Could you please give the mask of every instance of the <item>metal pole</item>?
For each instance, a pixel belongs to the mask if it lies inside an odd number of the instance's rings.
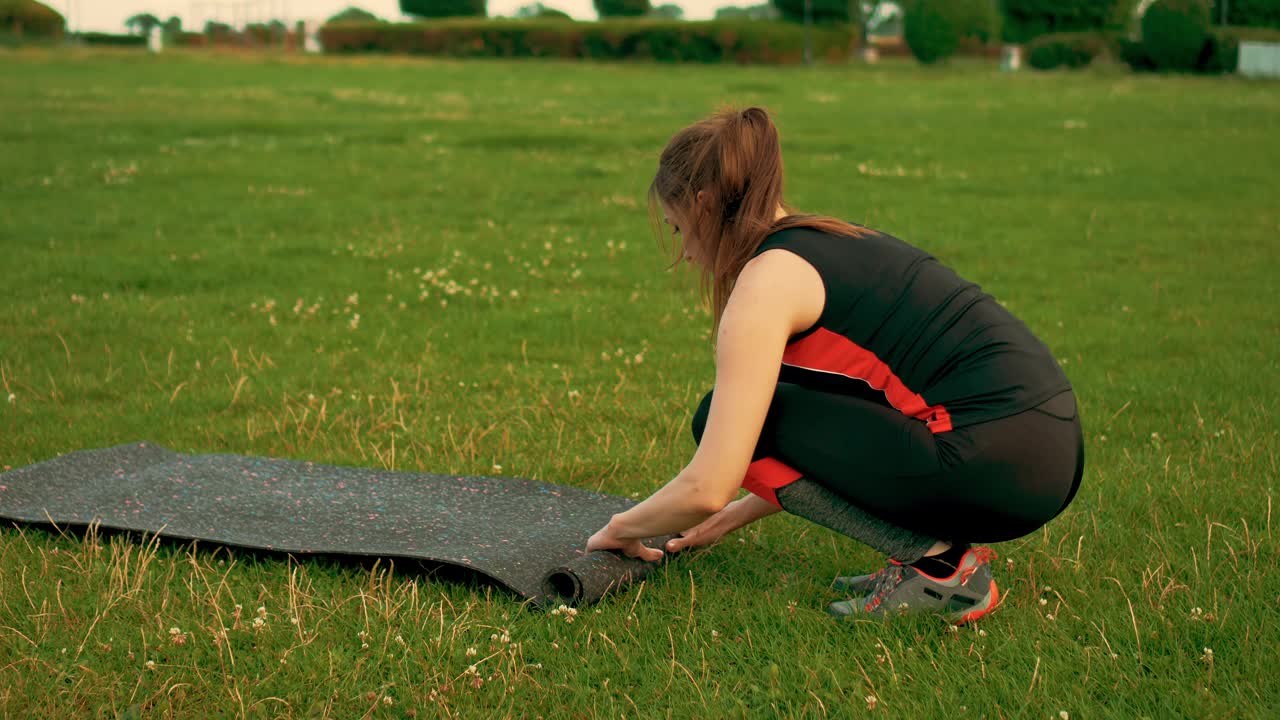
[[[804,5],[804,64],[811,65],[813,60],[812,55],[811,30],[812,20],[812,0],[805,0]]]

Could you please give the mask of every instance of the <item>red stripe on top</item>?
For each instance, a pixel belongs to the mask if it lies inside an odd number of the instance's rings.
[[[952,431],[952,423],[948,411],[941,405],[929,406],[921,395],[910,390],[890,368],[873,353],[839,334],[820,328],[808,336],[787,346],[783,358],[784,364],[806,369],[835,374],[864,381],[877,390],[884,392],[889,403],[903,414],[924,421],[933,434]]]

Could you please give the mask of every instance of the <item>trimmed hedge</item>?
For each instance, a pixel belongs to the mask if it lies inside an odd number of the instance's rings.
[[[486,17],[486,0],[400,0],[400,9],[403,14],[424,18],[475,17]]]
[[[929,64],[945,59],[955,53],[959,43],[960,34],[948,9],[949,0],[915,0],[906,7],[904,21],[904,40],[914,56],[922,63]]]
[[[536,57],[617,60],[635,59],[677,62],[799,63],[803,60],[804,28],[793,24],[758,21],[717,21],[695,22],[640,20],[614,20],[586,23],[558,20],[489,20],[455,19],[430,22],[361,24],[347,23],[323,26],[319,36],[326,53],[381,52],[457,57]],[[836,60],[846,58],[854,40],[852,26],[813,28],[814,56]]]
[[[1071,33],[1055,33],[1038,37],[1026,46],[1027,62],[1031,67],[1041,70],[1050,70],[1062,67],[1074,69],[1087,66],[1096,58],[1108,50],[1108,41],[1102,34],[1091,32],[1075,32]]]
[[[1215,27],[1210,30],[1198,57],[1195,72],[1215,74],[1234,73],[1238,68],[1240,43],[1245,41],[1280,43],[1280,30],[1268,28],[1244,27]],[[1120,40],[1120,58],[1135,71],[1154,71],[1162,69],[1148,53],[1146,47],[1140,42]]]
[[[653,8],[650,0],[594,0],[593,4],[600,19],[632,17],[643,17],[649,14]]]
[[[209,44],[207,36],[204,33],[181,31],[173,35],[173,44],[180,47],[205,47]]]
[[[1141,72],[1149,72],[1158,69],[1141,41],[1135,41],[1122,36],[1118,41],[1118,57],[1133,70]]]
[[[1209,0],[1160,0],[1147,9],[1141,23],[1143,47],[1156,68],[1161,70],[1194,71],[1199,68],[1201,55],[1208,39],[1209,23]]]
[[[904,40],[917,59],[928,64],[947,58],[962,49],[968,52],[978,52],[999,34],[1000,18],[993,0],[913,0],[905,5]]]
[[[85,32],[76,35],[76,39],[87,46],[114,47],[143,48],[148,47],[148,38],[143,35],[124,35],[96,32]]]
[[[810,18],[815,24],[860,22],[861,9],[859,5],[849,0],[811,0],[810,7]],[[805,0],[771,0],[771,4],[777,9],[783,19],[792,22],[804,22],[804,10]]]

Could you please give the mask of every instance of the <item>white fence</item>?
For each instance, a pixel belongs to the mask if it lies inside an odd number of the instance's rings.
[[[1250,77],[1280,78],[1280,43],[1246,42],[1241,42],[1239,48],[1239,56],[1238,73]]]

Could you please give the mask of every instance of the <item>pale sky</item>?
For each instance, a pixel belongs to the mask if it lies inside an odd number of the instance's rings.
[[[66,16],[71,30],[124,32],[124,19],[138,13],[150,12],[164,20],[174,14],[182,18],[186,29],[199,29],[211,18],[238,25],[279,18],[288,22],[307,19],[324,19],[350,5],[356,5],[389,20],[400,20],[398,0],[40,0]],[[757,5],[764,0],[672,0],[684,9],[686,19],[710,19],[717,8],[730,5]],[[596,19],[592,0],[544,0],[544,5],[562,10],[579,19]],[[488,0],[489,15],[511,15],[519,7],[536,0]],[[656,6],[665,0],[652,0]]]

